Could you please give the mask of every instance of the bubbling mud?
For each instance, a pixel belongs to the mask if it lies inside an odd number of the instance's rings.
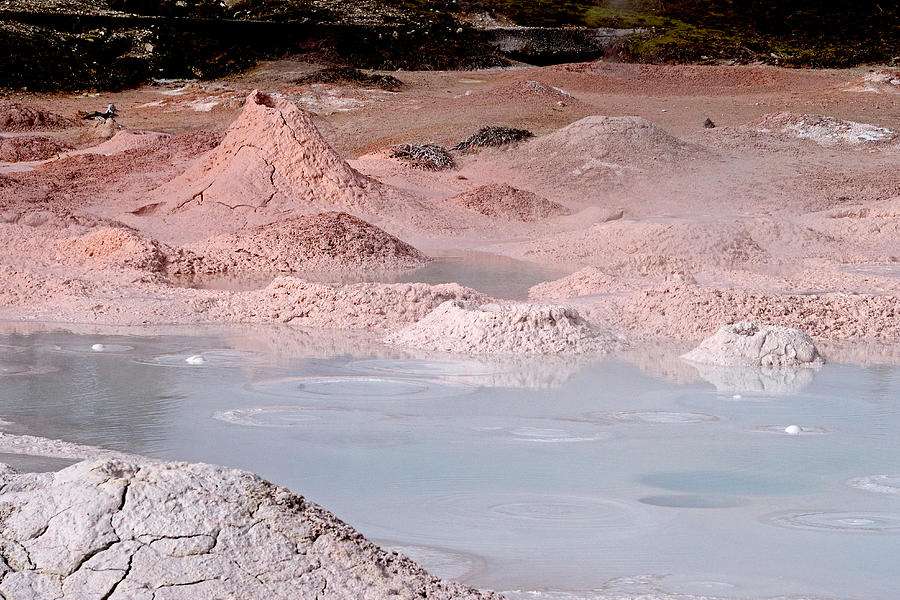
[[[340,377],[291,377],[253,383],[249,385],[250,389],[267,395],[292,398],[321,399],[332,399],[337,398],[375,400],[400,399],[434,399],[468,394],[474,392],[477,388],[462,384],[414,379],[384,378],[359,376],[344,376]]]
[[[849,480],[848,484],[852,487],[868,491],[886,494],[900,495],[900,475],[879,474],[859,477]]]
[[[513,441],[546,444],[589,442],[608,439],[612,436],[611,432],[604,430],[604,424],[571,420],[553,419],[515,419],[516,425],[507,425],[509,419],[494,425],[480,425],[473,427],[474,431],[491,439],[507,439]]]
[[[358,411],[335,409],[325,409],[313,407],[281,406],[260,406],[247,408],[237,408],[214,412],[213,418],[230,424],[248,427],[271,428],[299,428],[315,426],[320,427],[326,427],[345,426],[349,424],[371,423],[375,415]]]
[[[412,377],[480,377],[507,372],[502,366],[478,361],[454,360],[404,359],[366,360],[352,362],[347,366],[352,369],[363,372],[371,372],[388,373]]]
[[[261,354],[257,352],[228,349],[204,351],[196,354],[188,353],[167,354],[147,359],[135,359],[142,364],[170,367],[190,367],[195,368],[199,366],[220,367],[240,367],[247,366],[247,360],[258,358]]]
[[[594,413],[596,417],[612,419],[616,421],[632,423],[655,424],[686,424],[707,423],[719,421],[721,419],[714,415],[703,413],[659,411],[625,411],[616,413]]]
[[[753,431],[783,435],[820,435],[830,433],[833,431],[824,427],[808,425],[797,426],[770,424],[772,425],[765,425],[754,428]],[[799,430],[792,429],[792,427],[799,427]]]
[[[895,535],[900,534],[900,513],[876,512],[828,511],[784,511],[762,516],[762,522],[784,528],[812,531],[824,531],[844,533],[878,534]]]

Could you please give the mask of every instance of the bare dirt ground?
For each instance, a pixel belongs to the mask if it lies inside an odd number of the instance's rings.
[[[818,341],[897,347],[900,339],[900,90],[897,72],[873,69],[807,71],[748,66],[651,66],[602,62],[494,71],[394,73],[405,83],[400,92],[293,82],[317,66],[285,61],[266,63],[240,76],[212,82],[167,82],[114,94],[63,96],[14,95],[0,109],[0,132],[9,147],[32,148],[18,138],[40,136],[41,160],[0,163],[0,318],[120,324],[215,322],[270,322],[389,331],[414,323],[445,300],[490,301],[461,286],[363,284],[333,287],[302,282],[305,257],[327,255],[334,270],[375,257],[383,269],[410,267],[410,257],[464,247],[569,268],[573,275],[532,288],[532,301],[572,306],[592,324],[639,339],[697,341],[727,323],[746,319],[804,329]],[[498,148],[453,152],[454,168],[437,171],[417,170],[388,157],[391,144],[432,141],[450,147],[488,124],[530,129],[536,137]],[[250,262],[293,273],[250,291],[187,289],[175,277]],[[103,110],[111,102],[120,110],[115,122],[81,121],[77,111]],[[304,216],[304,232],[322,230],[322,244],[308,234],[291,237],[295,227],[277,225]],[[334,210],[365,221],[335,232]]]

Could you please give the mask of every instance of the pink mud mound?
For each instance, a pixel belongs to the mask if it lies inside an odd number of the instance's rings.
[[[436,285],[417,283],[390,284],[366,283],[338,286],[322,285],[291,277],[279,277],[263,290],[234,295],[210,302],[198,301],[191,308],[214,319],[230,322],[291,323],[296,325],[327,328],[383,330],[405,325],[420,320],[444,302],[452,300],[480,303],[489,300],[483,294],[455,283]]]
[[[897,137],[897,133],[889,129],[869,124],[843,120],[828,116],[782,112],[768,114],[743,126],[742,129],[762,133],[774,134],[783,137],[809,140],[822,146],[853,145],[891,141]]]
[[[652,335],[691,339],[698,339],[711,334],[715,324],[736,322],[748,320],[801,329],[817,339],[846,340],[876,339],[894,341],[900,339],[900,298],[893,295],[876,295],[833,293],[818,295],[785,295],[714,289],[691,286],[654,289],[635,294],[624,304],[624,321],[626,327]]]
[[[91,154],[99,154],[107,156],[131,150],[137,150],[166,142],[170,140],[171,136],[167,134],[156,132],[151,132],[120,130],[113,134],[111,138],[95,146],[90,147],[80,152]]]
[[[252,219],[252,215],[299,215],[323,210],[346,209],[378,214],[386,209],[382,186],[354,170],[326,142],[307,115],[289,101],[253,91],[248,97],[241,115],[230,127],[221,144],[179,176],[154,193],[164,200],[169,214],[190,211],[208,219],[217,217],[230,221]]]
[[[553,87],[536,80],[527,80],[512,83],[474,94],[470,98],[470,102],[474,104],[493,106],[499,104],[514,104],[526,110],[531,109],[540,109],[555,108],[583,104],[562,88]]]
[[[108,268],[115,265],[153,272],[161,272],[165,267],[167,259],[159,244],[128,229],[115,227],[102,227],[84,235],[59,241],[57,247],[60,255],[57,259],[64,263],[73,263],[96,268]]]
[[[618,338],[602,332],[587,322],[572,308],[547,305],[521,304],[478,304],[469,302],[449,301],[438,307],[423,319],[387,338],[387,342],[396,345],[436,351],[467,354],[546,355],[569,353],[593,353],[610,351],[619,344]]]
[[[533,286],[529,291],[529,298],[536,301],[561,300],[584,296],[622,291],[625,287],[621,279],[611,275],[596,267],[587,267],[559,280],[544,282]]]
[[[56,156],[65,151],[71,150],[72,146],[53,138],[42,136],[17,136],[6,138],[0,138],[0,161],[10,162],[38,161]]]
[[[565,166],[573,170],[584,171],[591,168],[590,161],[597,161],[597,167],[605,164],[626,165],[653,165],[679,162],[695,158],[703,152],[701,148],[673,136],[660,127],[642,117],[630,116],[620,117],[590,116],[579,120],[551,134],[537,138],[520,146],[525,154],[561,167]]]
[[[572,211],[559,203],[548,200],[528,191],[518,189],[506,184],[488,184],[450,198],[450,202],[492,218],[525,222],[536,222],[559,216],[570,215]]]
[[[14,102],[0,101],[0,131],[22,131],[62,129],[76,126],[78,123],[62,116],[48,111]]]
[[[192,245],[191,249],[203,258],[203,269],[207,272],[225,272],[256,271],[261,272],[399,270],[422,265],[428,258],[415,248],[381,229],[347,213],[328,212],[315,215],[299,217],[220,236]]]

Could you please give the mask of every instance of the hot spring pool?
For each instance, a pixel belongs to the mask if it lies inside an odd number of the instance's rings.
[[[739,377],[679,383],[652,377],[629,363],[607,360],[564,371],[463,360],[401,355],[394,351],[273,352],[238,335],[102,336],[36,333],[0,335],[0,413],[4,430],[97,445],[169,459],[212,462],[248,469],[319,502],[374,540],[410,555],[437,574],[478,586],[510,591],[513,598],[585,598],[644,593],[742,598],[793,595],[862,599],[897,597],[900,574],[900,367],[868,367],[830,364],[775,393]],[[21,469],[59,469],[67,463],[20,459]],[[785,434],[787,425],[800,425],[799,435]],[[187,364],[186,357],[203,355],[202,364]]]

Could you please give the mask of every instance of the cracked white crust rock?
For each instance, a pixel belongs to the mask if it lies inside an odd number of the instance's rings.
[[[728,366],[767,367],[791,367],[822,364],[823,360],[813,341],[806,333],[792,328],[770,325],[761,325],[749,322],[739,322],[721,327],[717,332],[702,342],[698,347],[684,355],[684,359],[701,364]]]
[[[259,598],[273,599],[330,598],[377,599],[389,597],[473,600],[500,600],[501,596],[435,578],[404,556],[382,550],[326,510],[286,490],[243,471],[203,464],[142,462],[106,459],[79,463],[57,473],[19,474],[0,464],[0,597],[10,600],[41,598],[47,600],[151,600]]]

